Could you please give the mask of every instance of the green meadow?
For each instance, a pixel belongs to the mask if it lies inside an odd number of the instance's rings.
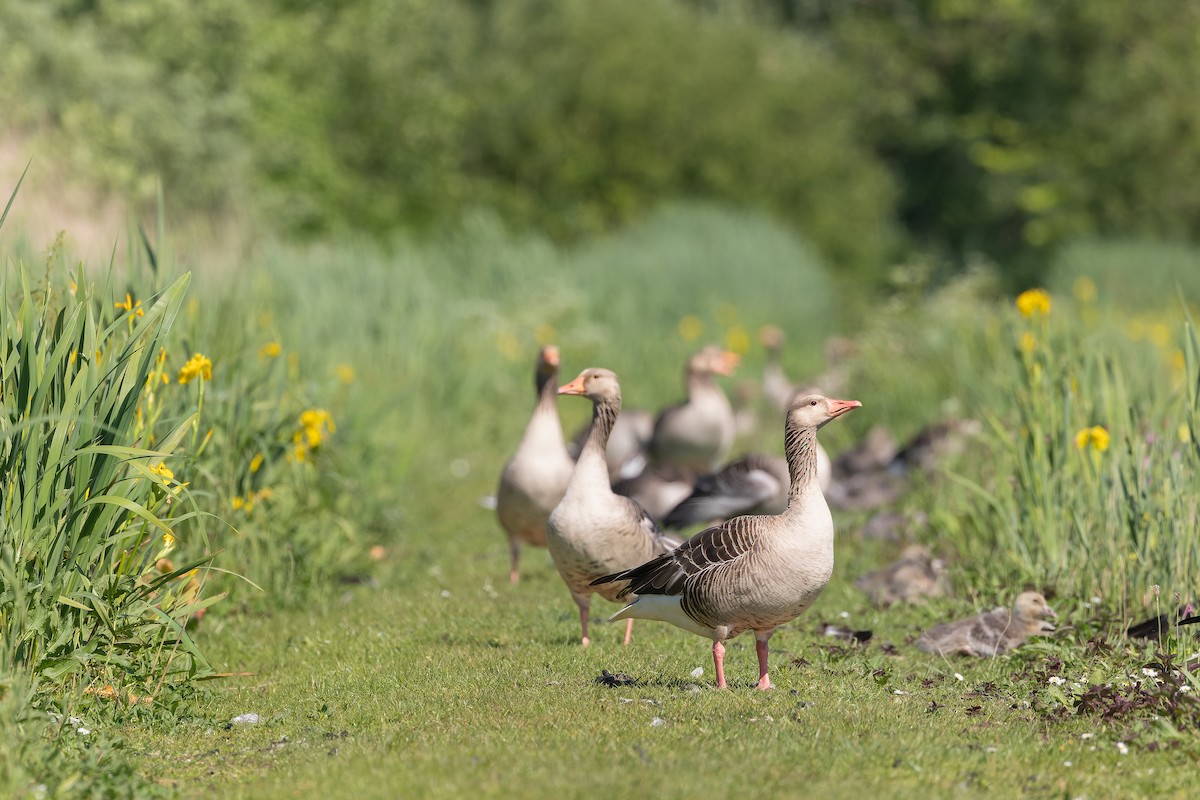
[[[800,785],[838,796],[972,793],[1080,796],[1183,796],[1191,784],[1200,683],[1183,666],[1198,644],[1186,628],[1158,647],[1123,638],[1124,625],[1194,596],[1199,352],[1183,294],[1153,285],[1143,298],[1106,289],[1122,259],[1086,277],[1065,260],[1029,315],[984,272],[937,287],[915,284],[854,319],[811,253],[785,230],[753,215],[679,205],[626,232],[574,249],[511,233],[483,218],[438,241],[262,248],[249,282],[218,266],[183,276],[144,245],[124,265],[80,265],[61,249],[9,251],[6,278],[5,444],[4,789],[15,796],[332,796],[586,795],[651,787],[657,795],[790,792]],[[525,579],[507,584],[507,544],[485,501],[531,410],[533,353],[541,340],[561,345],[564,381],[586,366],[611,366],[621,375],[629,406],[657,407],[680,397],[685,354],[706,340],[745,351],[736,382],[756,382],[763,358],[755,334],[767,322],[786,329],[785,366],[796,375],[823,370],[825,338],[843,332],[856,343],[845,385],[865,407],[821,432],[833,455],[881,424],[903,439],[942,417],[980,419],[983,431],[960,453],[918,479],[895,507],[916,520],[892,542],[862,536],[870,511],[836,512],[838,568],[819,604],[774,638],[774,692],[756,693],[750,640],[734,641],[727,663],[733,689],[714,690],[707,642],[659,623],[639,622],[630,648],[618,645],[619,631],[599,626],[590,650],[577,646],[575,609],[544,551],[527,551]],[[999,659],[948,660],[919,653],[911,643],[930,624],[1009,602],[1024,586],[1044,589],[1061,615],[1057,631]],[[874,609],[852,579],[893,559],[905,541],[921,541],[949,560],[954,592],[922,606]],[[758,427],[738,448],[781,451],[781,425],[762,407]],[[821,635],[821,621],[874,632],[864,647]],[[568,434],[588,419],[587,403],[562,397],[559,408]],[[697,288],[719,281],[733,261],[740,275],[717,300]],[[96,413],[105,423],[89,434],[79,426]],[[1170,255],[1144,245],[1136,262]],[[212,366],[182,383],[200,356]],[[605,670],[630,683],[598,683]],[[1107,441],[1079,435],[1101,426]]]

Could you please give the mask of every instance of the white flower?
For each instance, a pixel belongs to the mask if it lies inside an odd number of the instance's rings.
[[[1071,761],[1064,761],[1063,764],[1066,767],[1070,767],[1073,765]]]
[[[1090,609],[1093,605],[1089,602],[1083,602],[1082,605],[1085,609]]]
[[[1090,601],[1095,604],[1098,604],[1102,602],[1101,598],[1097,596],[1093,596]]]
[[[840,617],[844,619],[848,619],[850,617],[850,613],[846,611],[842,611],[841,613],[840,611]]]
[[[1094,733],[1087,732],[1081,734],[1081,739],[1085,740],[1093,738]]]
[[[1180,687],[1179,691],[1184,693],[1189,692],[1192,690],[1190,685],[1185,684]]]
[[[965,677],[961,674],[957,672],[954,673],[954,678],[958,681],[963,681]]]
[[[1124,742],[1119,741],[1116,744],[1117,749],[1121,755],[1126,755],[1129,751],[1128,745]]]
[[[86,736],[90,734],[91,730],[85,727],[77,727],[77,733],[82,736]]]
[[[1066,683],[1066,679],[1058,676],[1052,676],[1048,678],[1049,683],[1056,685],[1062,685]]]
[[[1142,668],[1142,674],[1148,677],[1157,677],[1160,673],[1156,670],[1151,668]]]

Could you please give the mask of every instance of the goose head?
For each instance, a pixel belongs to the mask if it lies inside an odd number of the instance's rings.
[[[740,361],[740,356],[732,351],[728,351],[714,345],[709,345],[694,353],[687,361],[687,374],[692,375],[716,375],[729,376],[733,374]]]
[[[811,394],[795,398],[789,408],[787,417],[789,424],[801,428],[819,428],[836,418],[856,408],[861,407],[862,403],[856,400],[841,400],[828,398],[819,394]]]
[[[584,396],[595,402],[606,401],[614,401],[619,402],[621,397],[620,388],[617,376],[613,371],[602,368],[589,368],[581,372],[574,380],[559,388],[558,394]]]
[[[784,342],[784,333],[780,328],[774,325],[764,325],[758,332],[760,342],[765,349],[772,352],[777,351],[781,348]]]
[[[1022,621],[1033,624],[1045,617],[1057,617],[1056,613],[1047,603],[1043,595],[1038,592],[1029,591],[1019,594],[1014,605],[1015,616]]]
[[[537,362],[537,373],[539,378],[546,377],[552,377],[558,372],[560,365],[560,352],[558,347],[554,345],[545,345],[540,349]]]

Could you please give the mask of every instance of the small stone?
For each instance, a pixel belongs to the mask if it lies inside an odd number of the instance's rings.
[[[234,717],[231,721],[231,725],[255,725],[259,723],[261,719],[259,714],[255,713],[246,713]]]
[[[695,678],[699,678],[703,676],[704,672],[703,667],[698,667],[690,672],[691,677]]]
[[[650,723],[651,727],[660,727],[666,724],[666,720],[657,716],[652,719]]]

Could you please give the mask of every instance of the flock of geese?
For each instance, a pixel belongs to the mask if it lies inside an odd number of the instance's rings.
[[[790,383],[780,366],[781,332],[769,327],[759,335],[767,351],[761,395],[784,416],[784,457],[756,453],[725,463],[738,431],[738,417],[716,378],[732,374],[739,357],[711,345],[692,354],[685,366],[686,400],[656,414],[622,409],[619,377],[609,369],[589,368],[561,387],[557,385],[560,356],[555,346],[541,347],[536,364],[537,404],[515,452],[502,470],[495,509],[511,545],[511,583],[518,583],[521,545],[546,546],[579,611],[581,645],[588,646],[591,595],[626,604],[610,619],[626,620],[624,643],[629,644],[634,619],[662,620],[711,640],[717,687],[725,688],[724,642],[749,630],[755,635],[760,689],[769,689],[768,642],[776,629],[808,610],[830,580],[834,561],[834,529],[829,503],[848,508],[877,507],[902,492],[905,470],[922,466],[971,431],[968,423],[930,428],[902,448],[881,429],[873,429],[860,445],[832,461],[816,439],[821,427],[863,405],[859,401],[834,399]],[[1013,649],[1029,636],[1051,628],[1045,620],[1055,614],[1040,594],[1026,591],[1013,606],[930,629],[916,642],[929,653],[992,656]],[[945,592],[945,564],[915,544],[893,565],[861,577],[856,584],[881,606]],[[585,397],[592,405],[591,425],[568,444],[556,410],[559,395]],[[712,525],[684,540],[668,531],[698,524]]]

